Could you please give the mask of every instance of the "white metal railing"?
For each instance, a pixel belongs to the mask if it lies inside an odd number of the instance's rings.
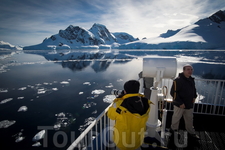
[[[195,101],[194,108],[194,113],[202,114],[219,115],[225,115],[225,80],[204,79],[195,79],[195,84],[197,91],[197,97]],[[165,105],[167,106],[167,110],[170,111],[174,110],[173,109],[173,105],[169,102],[172,102],[172,98],[169,92],[171,88],[173,81],[170,79],[164,79],[162,82],[162,87],[165,86],[167,86],[168,92],[167,92]]]
[[[112,144],[112,142],[110,146],[110,141],[109,132],[113,130],[109,128],[110,120],[107,116],[107,112],[109,108],[112,104],[110,104],[92,123],[87,127],[73,143],[69,146],[67,150],[79,149],[79,150],[83,149],[88,150],[104,150],[106,146],[107,147],[110,147]],[[102,142],[103,141],[105,142]]]
[[[195,102],[194,109],[194,113],[205,114],[216,115],[220,115],[225,116],[225,80],[198,79],[195,79],[196,87],[198,95]],[[84,130],[81,134],[70,146],[67,150],[79,149],[79,150],[83,149],[88,150],[102,150],[106,149],[107,146],[109,148],[113,146],[110,142],[110,137],[109,132],[112,130],[110,124],[110,120],[107,116],[107,112],[109,108],[112,104],[111,104]],[[172,98],[169,91],[170,91],[173,81],[174,80],[168,79],[163,79],[160,87],[161,87],[162,90],[160,92],[165,94],[165,98],[164,105],[166,107],[167,111],[173,111]],[[165,87],[167,88],[162,88]]]

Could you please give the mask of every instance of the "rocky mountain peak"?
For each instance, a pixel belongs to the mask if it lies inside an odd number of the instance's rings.
[[[221,23],[221,22],[225,21],[225,11],[223,11],[219,10],[219,11],[215,13],[211,16],[209,18],[210,20],[217,23]]]
[[[116,40],[116,39],[114,35],[110,33],[108,29],[106,28],[107,27],[101,24],[95,23],[90,29],[89,31],[94,34],[96,38],[100,41],[102,41],[99,43],[102,43],[104,41],[105,44],[111,44],[117,41]]]

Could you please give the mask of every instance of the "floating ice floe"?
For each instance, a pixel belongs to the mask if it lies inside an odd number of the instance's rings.
[[[0,89],[0,93],[7,93],[9,91],[6,89]]]
[[[91,85],[91,83],[89,82],[84,82],[83,85]]]
[[[59,89],[57,88],[52,88],[53,91],[57,91]]]
[[[12,98],[8,98],[6,99],[1,101],[0,104],[3,104],[8,102],[14,99]]]
[[[18,112],[24,111],[23,112],[27,111],[28,108],[26,106],[21,106],[18,110]]]
[[[91,113],[93,114],[97,114],[97,110],[96,110]]]
[[[106,91],[102,90],[95,90],[90,93],[92,94],[102,94]]]
[[[110,84],[104,87],[108,88],[112,88],[113,86],[113,84],[112,83],[108,83]]]
[[[114,95],[107,95],[103,98],[103,102],[110,103],[114,102],[112,101],[117,97]]]
[[[86,98],[88,99],[94,99],[98,97],[100,95],[96,95],[92,96]]]
[[[37,94],[42,94],[46,93],[46,90],[44,89],[38,89]]]
[[[22,87],[17,90],[24,90],[28,88],[26,87]]]
[[[22,130],[23,132],[23,129],[20,130],[22,131],[18,133],[12,136],[13,137],[15,137],[15,141],[16,143],[20,142],[26,138],[23,136],[21,135],[23,135]]]
[[[79,95],[83,94],[85,92],[79,92]]]
[[[26,138],[22,136],[18,136],[15,141],[16,143],[20,142]]]
[[[122,79],[118,79],[117,82],[122,82],[124,80]]]
[[[45,130],[42,130],[36,134],[33,138],[32,140],[35,141],[37,141],[43,138],[44,138],[45,132]]]
[[[42,146],[41,145],[41,143],[39,142],[37,142],[31,146],[36,147]]]
[[[0,128],[7,128],[12,125],[16,123],[16,121],[12,120],[14,121],[4,120],[0,122]]]
[[[54,123],[54,128],[55,130],[59,130],[60,128],[69,126],[72,122],[76,120],[75,117],[74,119],[71,113],[66,113],[62,112],[58,114],[55,114],[55,115],[57,118],[57,120],[55,124]]]
[[[84,131],[86,127],[90,125],[95,119],[94,117],[90,117],[86,119],[85,119],[84,124],[83,126],[82,124],[78,130],[80,131]]]
[[[67,81],[64,81],[60,82],[60,84],[63,84],[66,85],[70,83]]]
[[[19,97],[16,99],[24,99],[24,97]]]
[[[93,102],[89,102],[82,105],[84,106],[81,108],[89,108],[95,105],[97,105],[97,104]]]

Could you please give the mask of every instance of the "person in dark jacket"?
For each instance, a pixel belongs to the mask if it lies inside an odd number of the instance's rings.
[[[179,127],[179,123],[182,116],[184,117],[185,125],[185,127],[189,134],[193,136],[195,138],[199,139],[199,138],[195,133],[195,131],[193,125],[193,105],[197,96],[194,78],[191,76],[193,72],[193,68],[192,66],[188,64],[183,67],[183,72],[179,74],[179,76],[174,80],[170,93],[173,98],[174,112],[172,117],[172,121],[171,128],[173,131],[177,131]]]

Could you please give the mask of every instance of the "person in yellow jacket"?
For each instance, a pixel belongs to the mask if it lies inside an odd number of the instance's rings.
[[[134,150],[141,146],[143,142],[145,132],[146,128],[146,123],[149,117],[150,105],[151,102],[141,94],[139,94],[140,83],[138,81],[134,80],[128,80],[124,85],[124,94],[115,99],[113,105],[109,108],[107,116],[112,120],[115,120],[115,124],[113,134],[113,139],[116,146],[121,150]]]

